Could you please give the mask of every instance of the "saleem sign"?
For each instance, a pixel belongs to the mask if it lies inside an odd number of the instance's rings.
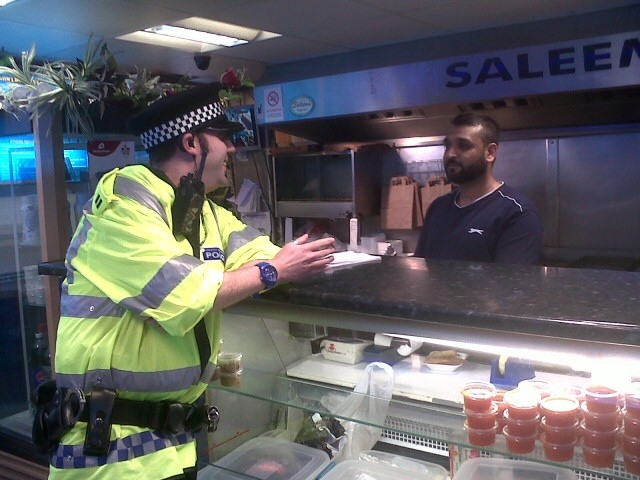
[[[584,45],[579,50],[574,47],[554,48],[549,49],[543,62],[534,63],[529,53],[524,52],[516,53],[504,58],[500,56],[490,56],[485,58],[477,71],[471,70],[472,66],[469,61],[459,61],[449,64],[446,70],[448,80],[445,85],[450,88],[460,88],[465,87],[473,83],[477,85],[496,81],[501,82],[567,75],[574,75],[579,71],[586,73],[591,72],[620,70],[630,68],[634,57],[636,62],[640,61],[640,38],[632,37],[624,40],[614,52],[612,42],[602,42]],[[638,64],[636,63],[634,71],[638,72]]]
[[[640,31],[587,39],[580,39],[554,44],[533,46],[468,55],[331,75],[279,84],[255,87],[256,102],[263,101],[258,107],[258,123],[265,124],[293,120],[364,114],[396,109],[407,109],[438,104],[486,101],[524,96],[631,86],[640,86]],[[289,106],[278,110],[277,115],[272,114],[270,101],[272,92],[281,93],[282,105]]]

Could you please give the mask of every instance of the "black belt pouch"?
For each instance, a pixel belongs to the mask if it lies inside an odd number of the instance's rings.
[[[116,396],[115,390],[94,386],[89,404],[89,416],[83,451],[85,455],[100,456],[106,455],[109,451],[113,409]]]

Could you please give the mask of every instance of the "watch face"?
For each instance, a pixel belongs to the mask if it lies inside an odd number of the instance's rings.
[[[276,284],[278,279],[278,275],[277,271],[275,267],[268,263],[261,263],[257,266],[259,266],[261,273],[261,279],[267,288],[272,288]]]

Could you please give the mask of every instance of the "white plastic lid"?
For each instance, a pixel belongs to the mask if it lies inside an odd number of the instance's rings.
[[[376,480],[412,480],[423,479],[428,480],[433,477],[426,475],[423,476],[414,472],[380,463],[374,463],[363,460],[345,460],[328,471],[322,478],[322,480],[359,480],[363,478],[373,478]]]
[[[295,443],[270,437],[258,437],[248,441],[218,461],[213,464],[229,471],[215,469],[212,475],[205,478],[210,479],[245,479],[247,475],[258,479],[279,480],[306,480],[315,479],[320,472],[329,464],[329,456],[324,451]],[[240,475],[232,473],[237,471]]]
[[[484,479],[517,480],[530,480],[535,478],[537,480],[577,480],[576,474],[572,471],[566,468],[556,467],[544,464],[517,460],[494,458],[484,458],[480,457],[470,459],[462,463],[459,469],[455,474],[455,480],[473,480]]]
[[[381,464],[390,466],[413,473],[415,478],[431,480],[447,480],[448,476],[448,471],[443,467],[437,464],[400,455],[373,450],[367,450],[359,453],[359,460],[366,461],[375,464]],[[414,474],[418,474],[417,478]]]

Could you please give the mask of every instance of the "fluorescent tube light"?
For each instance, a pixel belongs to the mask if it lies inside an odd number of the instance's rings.
[[[147,32],[167,36],[174,38],[189,40],[209,44],[221,46],[230,47],[248,43],[248,40],[241,39],[218,34],[201,31],[170,25],[162,25],[154,27],[148,28],[143,31]]]
[[[184,19],[161,25],[151,27],[117,37],[119,39],[195,52],[205,52],[221,48],[227,48],[252,42],[265,40],[281,36],[276,33],[258,30],[251,28],[212,20],[200,17],[190,17]]]

